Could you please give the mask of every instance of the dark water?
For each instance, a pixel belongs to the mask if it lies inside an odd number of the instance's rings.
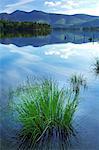
[[[80,44],[82,43],[95,42],[99,41],[99,32],[94,32],[88,31],[90,32],[76,31],[68,31],[68,32],[65,30],[59,31],[61,30],[54,30],[51,32],[52,33],[45,36],[36,36],[34,33],[33,37],[30,33],[29,35],[27,34],[22,34],[24,33],[17,35],[15,33],[15,37],[12,36],[11,38],[4,38],[0,39],[0,43],[5,44],[13,44],[19,47],[27,46],[31,46],[30,45],[35,47],[39,47],[50,44],[56,44],[71,43]]]
[[[99,76],[96,75],[92,68],[96,57],[99,57],[99,32],[75,32],[55,31],[50,34],[52,35],[33,37],[20,37],[0,39],[0,98],[0,118],[1,150],[16,150],[16,145],[12,141],[12,137],[14,137],[18,127],[12,118],[10,113],[13,113],[8,111],[9,97],[9,89],[17,87],[21,83],[25,81],[27,76],[48,76],[48,75],[52,76],[60,82],[60,85],[63,85],[69,78],[73,74],[83,74],[87,80],[88,88],[85,92],[81,94],[80,105],[79,103],[79,108],[75,116],[74,125],[78,133],[78,138],[77,143],[74,139],[72,142],[72,146],[68,149],[75,150],[99,150]]]

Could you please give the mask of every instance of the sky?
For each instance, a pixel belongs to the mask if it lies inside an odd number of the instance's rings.
[[[86,14],[99,16],[99,0],[0,0],[0,13],[7,12],[5,13],[10,13],[16,10],[20,10],[29,12],[33,10],[38,10],[46,12],[56,13],[65,14],[78,14],[78,13],[82,14]]]

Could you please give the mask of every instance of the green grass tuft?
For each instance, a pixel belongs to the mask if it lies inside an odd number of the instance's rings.
[[[58,82],[52,79],[40,79],[42,80],[35,79],[32,83],[28,81],[28,83],[24,86],[16,90],[16,94],[14,94],[14,98],[17,99],[17,104],[15,104],[15,109],[17,112],[18,117],[18,121],[22,124],[22,127],[19,135],[21,143],[28,141],[28,147],[33,147],[33,146],[44,138],[47,133],[48,137],[52,132],[53,129],[60,133],[61,137],[62,138],[66,140],[70,138],[69,137],[73,132],[73,128],[72,124],[74,119],[74,115],[78,105],[79,100],[80,86],[84,86],[86,81],[82,79],[82,76],[74,76],[72,77],[71,78],[71,84],[74,91],[70,88],[67,89],[66,87],[60,88]]]

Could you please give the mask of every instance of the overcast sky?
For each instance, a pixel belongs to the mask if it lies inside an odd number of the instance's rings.
[[[11,13],[12,12],[16,10],[22,10],[26,11],[39,10],[47,12],[55,13],[68,14],[75,14],[79,13],[81,14],[84,13],[82,14],[98,15],[99,17],[99,0],[0,0],[0,13],[3,12]]]

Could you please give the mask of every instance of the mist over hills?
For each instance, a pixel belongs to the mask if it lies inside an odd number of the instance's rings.
[[[79,14],[69,15],[61,14],[47,13],[40,11],[35,10],[30,12],[20,11],[21,10],[18,10],[14,11],[15,12],[9,14],[5,13],[1,13],[0,15],[0,19],[12,21],[16,21],[23,22],[25,21],[30,22],[36,22],[47,23],[51,25],[53,27],[57,27],[62,28],[72,26],[84,26],[82,27],[89,26],[87,27],[92,26],[99,27],[99,16],[94,16],[83,14]]]

